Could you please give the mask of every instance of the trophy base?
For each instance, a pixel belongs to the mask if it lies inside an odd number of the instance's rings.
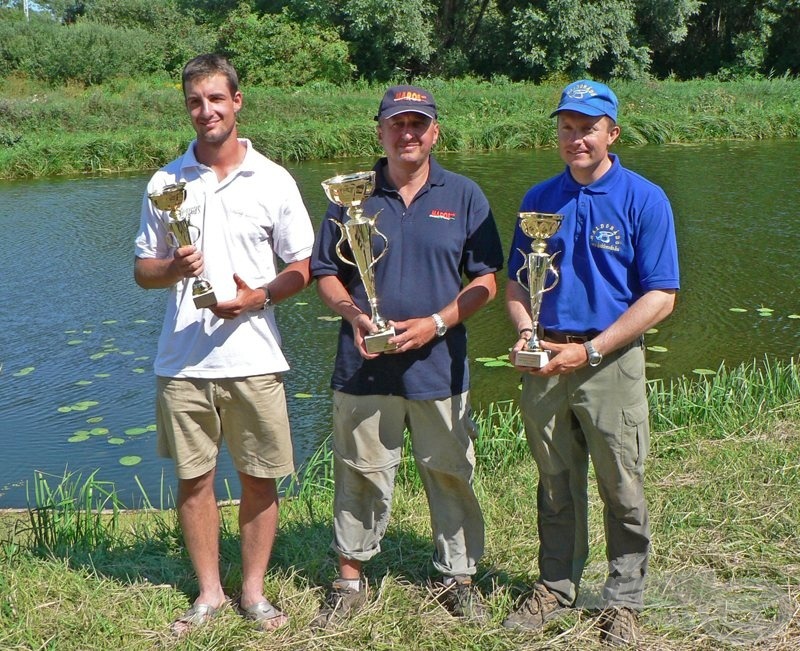
[[[193,300],[196,307],[198,309],[210,307],[216,304],[217,300],[213,290],[210,288],[201,293],[195,293],[193,296]]]
[[[544,350],[538,351],[521,350],[516,353],[514,365],[518,367],[533,368],[541,368],[549,362],[549,352]]]
[[[365,347],[368,353],[381,353],[394,350],[398,347],[393,343],[388,343],[389,339],[395,336],[395,331],[393,327],[384,331],[364,337]]]

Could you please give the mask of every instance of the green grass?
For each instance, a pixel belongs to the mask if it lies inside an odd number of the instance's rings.
[[[106,650],[111,649],[442,649],[446,650],[599,649],[593,616],[605,570],[601,503],[591,490],[590,555],[578,609],[539,633],[519,634],[499,626],[521,589],[536,577],[535,470],[526,447],[515,402],[495,404],[479,416],[477,488],[487,521],[487,547],[477,575],[492,615],[491,623],[479,628],[451,619],[437,604],[425,585],[433,575],[427,506],[414,466],[406,459],[399,473],[391,523],[381,553],[367,565],[371,596],[370,607],[336,630],[316,633],[307,628],[336,567],[330,550],[332,481],[330,450],[324,445],[310,461],[302,482],[295,480],[281,506],[281,525],[264,591],[292,617],[289,627],[274,634],[257,634],[232,611],[226,611],[213,624],[176,643],[167,634],[170,620],[193,601],[196,587],[174,510],[108,511],[107,492],[92,479],[68,476],[55,488],[38,486],[36,511],[0,516],[0,649]],[[652,442],[646,481],[653,531],[653,546],[643,622],[642,649],[689,650],[752,648],[771,651],[799,649],[800,519],[800,379],[797,363],[767,362],[728,369],[697,379],[651,384]],[[225,583],[233,594],[240,580],[236,505],[222,506],[221,563]]]
[[[182,153],[193,134],[184,111],[179,83],[168,79],[120,80],[102,86],[53,88],[16,78],[0,79],[0,179],[88,173],[97,174],[157,168]],[[629,144],[689,143],[739,139],[796,138],[800,133],[800,79],[780,78],[724,82],[709,80],[690,81],[614,82],[620,101],[621,142]],[[372,119],[385,88],[358,82],[341,88],[322,83],[295,90],[260,87],[244,88],[245,101],[241,116],[241,131],[265,154],[278,161],[376,156],[379,152]],[[428,79],[419,81],[433,91],[440,109],[442,132],[437,151],[472,151],[547,147],[555,145],[553,122],[548,116],[558,101],[561,85]]]

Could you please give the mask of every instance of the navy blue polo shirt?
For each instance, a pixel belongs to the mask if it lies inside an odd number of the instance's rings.
[[[619,318],[637,299],[650,290],[679,289],[679,269],[673,215],[669,201],[662,189],[641,176],[622,167],[617,156],[611,155],[612,169],[588,187],[578,184],[567,169],[561,174],[531,188],[524,197],[520,210],[564,214],[564,219],[559,230],[548,242],[548,253],[559,252],[553,261],[560,273],[560,281],[553,290],[543,294],[540,323],[544,328],[565,332],[579,333],[604,330]],[[526,258],[521,254],[530,252],[531,239],[524,235],[517,223],[508,260],[508,277],[514,281]],[[527,271],[520,276],[527,285]]]
[[[387,162],[383,157],[376,165],[376,190],[364,204],[364,216],[378,215],[375,226],[388,238],[388,252],[375,264],[374,271],[379,313],[386,319],[396,321],[429,316],[452,302],[462,288],[462,277],[470,279],[502,269],[503,252],[495,222],[487,200],[477,184],[467,178],[445,170],[431,155],[429,179],[408,207],[384,174]],[[397,395],[412,399],[439,399],[462,393],[469,388],[466,328],[459,324],[421,348],[400,354],[382,355],[373,360],[364,360],[354,347],[352,326],[344,319],[340,328],[337,354],[331,384],[333,389],[356,395]],[[340,229],[330,218],[340,221],[347,220],[346,211],[331,202],[316,239],[311,265],[313,277],[337,275],[346,287],[357,306],[367,314],[371,314],[365,291],[356,268],[341,262],[334,249],[340,237]],[[383,250],[383,240],[375,236],[373,243],[375,257]],[[341,249],[352,261],[352,255],[346,241]]]

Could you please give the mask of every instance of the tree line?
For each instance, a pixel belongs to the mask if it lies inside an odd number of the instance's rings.
[[[800,66],[800,0],[402,0],[109,0],[0,0],[0,62],[5,75],[15,74],[52,83],[102,84],[114,78],[178,72],[187,58],[208,50],[227,54],[245,83],[278,86],[299,86],[311,83],[340,84],[355,80],[382,81],[424,77],[530,80],[567,79],[585,76],[608,79],[687,79],[712,76],[718,79],[796,75]]]

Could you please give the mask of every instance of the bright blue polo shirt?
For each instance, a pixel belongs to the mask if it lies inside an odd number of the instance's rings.
[[[569,333],[580,333],[604,330],[648,290],[679,289],[679,271],[673,215],[668,199],[661,188],[637,174],[622,167],[617,156],[611,155],[612,167],[602,178],[587,186],[581,186],[572,177],[568,168],[562,173],[531,188],[524,197],[520,210],[564,214],[564,219],[558,232],[549,240],[548,253],[559,252],[553,262],[560,272],[560,282],[543,296],[540,323],[544,328]],[[530,252],[531,239],[524,235],[517,223],[508,262],[508,277],[514,281],[526,258],[518,251]],[[522,279],[527,285],[527,272],[523,272]]]
[[[408,207],[384,174],[387,159],[383,158],[376,164],[376,191],[364,204],[365,216],[378,215],[375,226],[388,238],[388,251],[374,266],[378,311],[385,319],[398,321],[416,317],[426,317],[442,309],[454,299],[462,288],[462,277],[470,279],[502,269],[503,252],[495,222],[488,201],[476,183],[467,178],[444,170],[431,155],[429,179]],[[396,395],[421,400],[445,398],[462,393],[469,388],[466,328],[460,323],[421,348],[399,354],[384,354],[373,360],[364,360],[355,348],[350,323],[343,319],[340,329],[338,347],[331,385],[333,389],[356,395]],[[345,210],[331,203],[319,231],[311,261],[312,276],[338,275],[360,309],[371,315],[365,291],[356,268],[341,262],[335,251],[341,229],[330,219],[347,220]],[[383,241],[376,236],[372,241],[376,257],[383,248]],[[349,246],[344,242],[341,250],[352,260]]]

